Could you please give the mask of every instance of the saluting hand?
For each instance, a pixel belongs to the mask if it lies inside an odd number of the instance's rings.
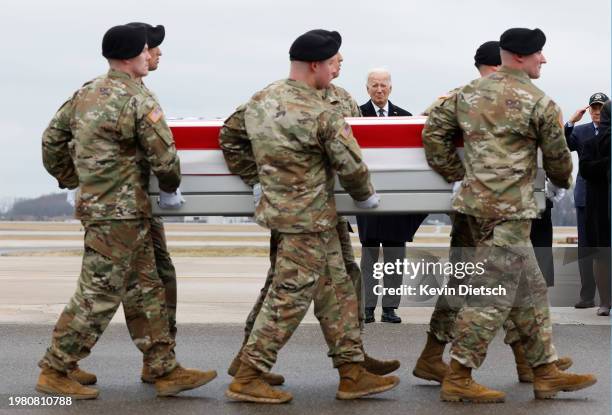
[[[571,122],[573,124],[581,120],[589,106],[587,104],[587,106],[578,110],[570,117],[569,122]]]

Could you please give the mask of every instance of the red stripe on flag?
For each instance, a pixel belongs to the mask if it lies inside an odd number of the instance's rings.
[[[182,126],[171,126],[172,131],[177,149],[182,150],[220,150],[218,139],[221,126],[204,126],[190,127]]]
[[[418,148],[423,146],[421,136],[424,125],[424,121],[416,123],[394,122],[393,118],[387,118],[383,120],[372,118],[372,122],[365,124],[365,119],[349,119],[353,133],[361,148]],[[218,138],[221,127],[220,123],[216,125],[182,125],[178,122],[172,124],[171,128],[177,149],[182,150],[219,150]]]
[[[415,148],[422,147],[421,133],[424,126],[423,124],[399,124],[387,123],[384,124],[356,125],[352,126],[353,133],[361,148]]]

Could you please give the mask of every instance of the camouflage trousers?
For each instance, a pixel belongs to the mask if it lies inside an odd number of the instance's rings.
[[[363,329],[364,311],[364,302],[361,282],[362,284],[361,272],[358,264],[356,263],[350,237],[350,225],[347,219],[339,216],[336,228],[341,245],[342,251],[342,256],[346,270],[353,284],[357,296],[358,304],[358,319],[360,327]],[[261,290],[257,299],[246,320],[244,345],[249,337],[256,319],[260,311],[273,279],[278,247],[278,242],[280,234],[276,231],[272,229],[270,240],[270,265],[264,285]]]
[[[278,248],[272,280],[241,356],[241,361],[267,373],[276,361],[278,352],[289,339],[305,315],[312,301],[314,301],[314,313],[319,322],[329,349],[328,355],[333,359],[334,368],[346,363],[364,361],[358,318],[357,296],[352,282],[346,272],[342,256],[340,243],[336,230],[332,229],[321,233],[294,234],[278,233]]]
[[[456,318],[459,311],[465,303],[465,296],[452,296],[440,295],[435,305],[434,310],[430,319],[430,326],[429,333],[436,337],[442,343],[451,343],[455,337],[454,331]],[[472,230],[469,225],[469,217],[461,213],[451,214],[452,225],[449,257],[449,261],[453,263],[472,261],[471,255],[474,251],[476,243],[472,234]],[[509,345],[521,340],[519,333],[513,322],[508,318],[503,324],[503,328],[506,334],[504,340],[505,343]],[[468,284],[468,276],[463,279],[450,278],[446,286],[450,288],[457,289],[459,284]]]
[[[169,334],[163,287],[155,269],[154,262],[153,246],[150,233],[150,224],[148,219],[140,220],[84,221],[85,235],[85,247],[81,271],[74,294],[60,316],[53,331],[52,342],[39,364],[41,368],[50,367],[64,373],[75,368],[78,361],[88,356],[91,350],[108,325],[120,304],[135,290],[142,291],[140,307],[144,310],[147,321],[147,331],[142,334],[147,338],[144,350],[144,360],[154,375],[160,376],[173,370],[177,365],[173,349],[175,344]]]
[[[177,289],[176,272],[168,251],[162,217],[154,217],[150,219],[151,235],[157,273],[163,285],[163,289],[165,296],[166,312],[168,319],[170,335],[174,341],[176,338],[176,319]],[[126,297],[123,301],[123,308],[129,333],[135,345],[143,352],[150,347],[150,339],[147,333],[151,330],[148,326],[149,322],[142,304],[142,290],[138,289],[134,289],[126,292]]]
[[[480,367],[485,358],[488,345],[507,319],[514,323],[525,350],[525,357],[530,366],[534,367],[555,361],[557,357],[552,338],[552,332],[546,284],[538,265],[530,240],[531,220],[503,220],[478,218],[466,215],[465,219],[476,247],[470,260],[484,264],[484,273],[471,275],[469,283],[472,287],[481,287],[488,289],[503,287],[507,293],[499,295],[472,295],[467,297],[465,304],[457,314],[454,331],[455,337],[450,353],[452,358],[464,365],[473,368]]]

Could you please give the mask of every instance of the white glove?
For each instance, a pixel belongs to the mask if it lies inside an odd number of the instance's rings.
[[[452,185],[452,193],[451,198],[454,199],[457,195],[460,190],[462,185],[462,181],[454,181]]]
[[[163,209],[176,209],[180,208],[185,201],[181,194],[180,189],[178,189],[172,193],[168,193],[160,190],[160,193],[158,201],[158,205]]]
[[[564,198],[567,192],[567,189],[561,188],[559,188],[556,194],[553,198],[552,200],[554,203],[558,203],[559,202]]]
[[[70,206],[74,208],[76,203],[76,194],[78,190],[78,188],[74,188],[76,189],[72,189],[67,192],[66,199],[67,203],[71,205]]]
[[[360,201],[354,200],[355,205],[359,208],[364,209],[372,209],[378,207],[378,206],[380,202],[380,198],[377,193],[375,193],[367,199],[363,201]]]
[[[566,194],[567,190],[563,188],[559,188],[547,179],[545,183],[545,194],[546,198],[555,203],[558,203]]]
[[[544,189],[545,197],[551,201],[555,194],[553,188],[554,185],[547,179],[546,178]]]
[[[256,183],[253,187],[252,191],[253,195],[255,208],[257,207],[261,199],[262,195],[262,189],[260,183]]]

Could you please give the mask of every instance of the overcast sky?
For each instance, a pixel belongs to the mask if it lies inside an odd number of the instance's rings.
[[[300,2],[267,0],[181,1],[44,1],[21,0],[2,3],[0,71],[0,146],[1,197],[30,197],[57,191],[56,183],[41,165],[40,136],[56,110],[82,83],[106,71],[108,65],[101,55],[101,40],[105,30],[114,25],[135,21],[166,25],[166,39],[161,46],[163,54],[159,70],[149,75],[145,81],[157,94],[167,116],[221,118],[270,82],[286,76],[288,71],[288,49],[295,37],[309,29],[320,28],[338,30],[343,36],[342,52],[345,58],[342,72],[336,83],[349,91],[360,104],[366,101],[365,78],[368,68],[385,66],[392,72],[393,81],[392,102],[414,113],[419,113],[438,96],[478,76],[472,62],[475,50],[483,41],[496,40],[509,27],[541,27],[547,37],[544,53],[548,61],[537,84],[562,107],[566,120],[578,107],[586,105],[592,92],[610,92],[610,1],[528,0],[411,0],[377,3],[370,0],[313,0]]]

